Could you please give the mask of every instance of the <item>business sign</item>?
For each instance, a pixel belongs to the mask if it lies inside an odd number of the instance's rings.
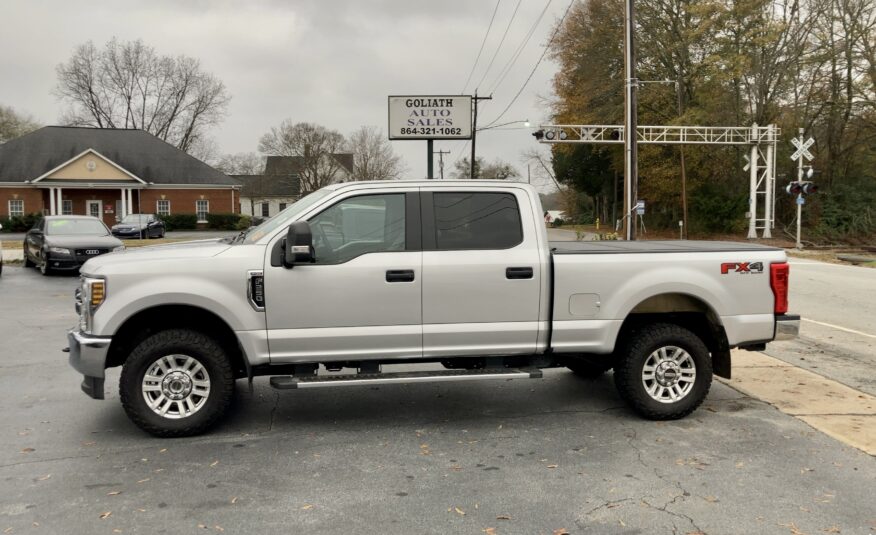
[[[388,126],[389,140],[453,139],[470,139],[472,123],[472,96],[434,96],[388,96],[389,122]]]

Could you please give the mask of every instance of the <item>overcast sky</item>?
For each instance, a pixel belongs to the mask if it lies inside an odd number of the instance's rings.
[[[56,82],[55,66],[68,59],[75,45],[91,40],[100,46],[114,36],[122,40],[142,39],[162,54],[183,54],[200,59],[203,68],[223,80],[232,96],[226,120],[213,132],[220,153],[255,151],[260,136],[285,118],[318,123],[347,135],[361,125],[375,125],[387,131],[387,95],[460,94],[474,62],[496,5],[495,0],[301,0],[284,2],[125,0],[79,2],[46,0],[4,3],[0,51],[0,103],[32,115],[43,124],[57,124],[63,105],[50,93]],[[519,0],[501,0],[489,36],[466,93],[471,93],[480,81],[480,94],[493,92],[494,100],[481,103],[479,124],[489,124],[503,111],[526,80],[539,58],[555,24],[568,6],[568,0],[521,0],[514,21],[510,20]],[[529,119],[534,126],[545,120],[556,64],[545,58],[517,100],[499,122]],[[478,155],[490,160],[500,158],[515,165],[526,177],[526,165],[520,152],[535,145],[529,128],[485,131],[477,139]],[[392,144],[407,164],[412,179],[426,176],[426,141],[396,141]],[[547,11],[508,74],[496,88],[496,79],[547,5]],[[464,141],[436,142],[434,148],[452,151],[445,159],[446,174],[463,151]],[[498,48],[498,53],[489,72],[484,71]],[[498,46],[507,27],[504,43]]]

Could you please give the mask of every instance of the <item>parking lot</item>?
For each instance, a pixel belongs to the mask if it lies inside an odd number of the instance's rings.
[[[717,380],[705,405],[686,420],[658,423],[641,420],[621,404],[609,376],[587,382],[564,370],[549,370],[541,380],[369,387],[276,393],[265,378],[257,379],[252,394],[240,380],[234,414],[210,434],[188,439],[160,440],[144,434],[125,417],[116,390],[119,369],[109,371],[106,401],[94,401],[79,392],[79,375],[66,364],[65,330],[76,322],[72,299],[76,276],[43,277],[35,270],[7,265],[0,280],[0,468],[0,532],[7,533],[260,533],[379,533],[873,533],[876,529],[872,492],[876,481],[875,458]],[[792,346],[777,356],[793,360]]]

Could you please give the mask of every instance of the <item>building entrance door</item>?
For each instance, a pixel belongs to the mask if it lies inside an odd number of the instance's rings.
[[[97,218],[102,220],[102,201],[98,200],[86,200],[86,214]]]

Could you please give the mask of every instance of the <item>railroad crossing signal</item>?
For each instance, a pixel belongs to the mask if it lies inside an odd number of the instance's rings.
[[[792,138],[791,143],[797,150],[791,155],[791,159],[794,161],[798,160],[801,156],[810,161],[815,157],[808,150],[814,143],[814,139],[810,137],[807,141],[803,141],[802,134],[800,138]]]

